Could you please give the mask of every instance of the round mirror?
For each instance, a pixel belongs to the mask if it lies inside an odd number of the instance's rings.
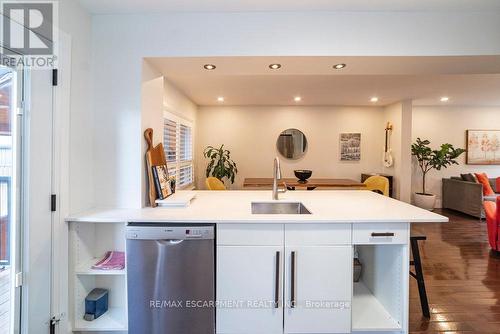
[[[288,159],[298,159],[304,156],[307,148],[307,139],[305,135],[301,131],[297,129],[289,129],[282,131],[277,140],[277,149],[282,156]]]

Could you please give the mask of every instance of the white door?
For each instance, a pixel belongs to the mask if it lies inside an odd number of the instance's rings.
[[[32,334],[49,333],[49,320],[51,313],[51,268],[52,246],[52,216],[51,207],[53,143],[53,129],[52,125],[53,103],[52,70],[35,69],[30,71],[26,84],[26,104],[23,116],[26,136],[23,142],[24,149],[23,178],[25,182],[23,188],[24,195],[22,199],[24,209],[23,224],[24,243],[23,266],[24,276],[22,306],[22,332]]]
[[[218,302],[216,314],[216,334],[283,334],[283,307],[282,303],[283,259],[283,247],[277,246],[217,246],[217,254],[216,297]]]
[[[352,246],[304,246],[300,247],[285,247],[286,256],[285,265],[285,299],[284,332],[288,334],[297,333],[350,333],[351,328],[352,262]]]

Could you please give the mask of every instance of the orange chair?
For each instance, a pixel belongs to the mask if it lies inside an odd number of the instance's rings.
[[[483,204],[485,210],[489,242],[491,247],[494,252],[500,255],[500,237],[499,233],[500,221],[500,197],[497,197],[496,202],[489,201],[485,201]]]
[[[226,188],[223,182],[220,180],[214,177],[208,177],[206,180],[206,185],[209,191],[210,190],[226,190]]]

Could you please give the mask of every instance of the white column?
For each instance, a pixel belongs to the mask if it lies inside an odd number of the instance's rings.
[[[411,200],[411,173],[412,163],[411,159],[412,121],[412,100],[404,100],[385,107],[384,113],[385,117],[385,122],[391,122],[393,125],[393,130],[390,139],[390,143],[394,159],[394,165],[388,168],[383,166],[383,172],[394,176],[394,197],[410,204]]]
[[[401,161],[399,171],[400,182],[399,183],[399,188],[400,200],[409,203],[411,202],[412,164],[411,148],[412,138],[412,100],[402,100],[401,119],[401,135],[400,139],[401,143]]]

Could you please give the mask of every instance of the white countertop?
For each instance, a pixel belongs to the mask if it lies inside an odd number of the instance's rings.
[[[280,195],[280,202],[302,202],[311,211],[311,215],[251,214],[251,202],[271,202],[271,191],[267,190],[259,191],[196,191],[196,196],[188,207],[170,208],[163,207],[136,209],[95,209],[68,217],[65,221],[76,222],[108,223],[145,222],[182,222],[191,223],[195,222],[224,223],[299,223],[303,222],[330,223],[413,222],[448,222],[448,218],[416,207],[369,191],[357,190],[327,190],[305,191],[289,191]]]

